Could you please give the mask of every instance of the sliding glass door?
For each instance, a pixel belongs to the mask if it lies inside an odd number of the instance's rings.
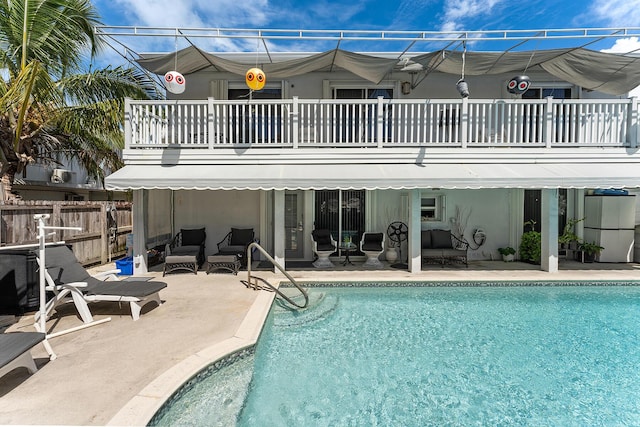
[[[315,229],[329,229],[336,240],[341,241],[350,238],[353,243],[359,246],[360,239],[365,229],[365,204],[366,190],[317,190],[315,193]]]

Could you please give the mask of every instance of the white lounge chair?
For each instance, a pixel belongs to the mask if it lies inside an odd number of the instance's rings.
[[[318,258],[313,264],[314,267],[319,268],[333,268],[334,264],[329,260],[329,256],[336,251],[337,243],[333,238],[329,230],[325,229],[312,230],[313,247],[313,251],[317,254]]]
[[[45,276],[47,283],[46,290],[54,293],[53,298],[47,302],[46,315],[48,319],[58,305],[73,301],[84,323],[91,323],[93,319],[88,306],[88,302],[108,301],[129,303],[133,320],[138,320],[142,307],[151,302],[161,305],[159,291],[167,286],[165,282],[149,281],[120,281],[116,275],[118,270],[108,271],[92,277],[77,260],[71,249],[65,246],[46,247],[45,260],[46,267]]]
[[[363,266],[373,268],[382,268],[383,266],[379,259],[380,254],[384,252],[385,237],[384,233],[380,233],[364,232],[360,244],[360,251],[364,253],[367,257],[367,258]]]
[[[36,372],[37,368],[30,352],[33,347],[41,342],[45,340],[45,334],[37,332],[16,332],[12,333],[6,333],[0,334],[0,378],[17,368],[24,367],[32,374]]]

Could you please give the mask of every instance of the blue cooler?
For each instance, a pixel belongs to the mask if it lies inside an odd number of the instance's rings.
[[[121,270],[120,275],[133,275],[133,258],[131,257],[127,257],[120,260],[115,260],[116,268]]]

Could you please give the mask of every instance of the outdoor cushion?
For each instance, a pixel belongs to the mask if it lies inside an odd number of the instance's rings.
[[[450,231],[446,230],[431,230],[432,247],[436,249],[441,248],[452,248],[451,238]]]
[[[335,250],[335,246],[330,243],[318,243],[317,246],[317,250],[322,251]]]
[[[0,368],[5,366],[33,347],[37,344],[45,339],[45,334],[36,332],[17,332],[13,333],[8,333],[0,334]]]
[[[366,239],[362,246],[362,250],[373,251],[382,250],[382,242],[384,237],[382,233],[369,233],[365,235]]]
[[[229,254],[244,253],[245,249],[245,245],[231,245],[229,246],[223,247],[219,249],[219,252],[225,254]]]
[[[229,243],[230,246],[245,246],[251,243],[254,237],[254,233],[253,229],[243,229],[231,228],[231,239]]]
[[[196,255],[198,254],[200,250],[200,246],[198,245],[188,245],[184,246],[177,246],[172,249],[171,252],[172,255]]]
[[[77,282],[84,282],[88,285],[82,288],[83,294],[90,295],[112,295],[135,296],[143,297],[153,294],[166,287],[166,283],[149,281],[148,282],[126,281],[104,281],[91,276],[87,271],[79,262],[71,250],[65,246],[50,246],[46,248],[46,256],[45,261],[47,270],[54,282],[59,285]]]
[[[320,248],[320,245],[329,245],[333,247],[332,243],[331,242],[331,236],[329,231],[327,230],[314,230],[312,233],[314,239]]]
[[[423,230],[421,233],[421,237],[422,247],[423,249],[428,248],[432,248],[432,245],[431,230]]]
[[[206,238],[205,228],[198,229],[181,229],[181,246],[200,246]]]

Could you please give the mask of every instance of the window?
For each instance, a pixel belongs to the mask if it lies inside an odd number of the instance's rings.
[[[371,142],[377,140],[377,130],[376,123],[378,111],[378,105],[345,104],[335,111],[335,115],[333,119],[336,124],[337,129],[334,137],[336,142]],[[380,97],[387,99],[393,99],[393,88],[367,88],[333,87],[332,92],[333,99],[348,99],[363,100],[365,99],[374,100]],[[391,129],[389,125],[389,121],[391,117],[391,107],[385,104],[383,114],[385,121],[383,127],[383,134],[386,140],[390,140],[390,135]]]
[[[259,102],[253,105],[234,105],[230,107],[229,116],[230,125],[226,132],[232,142],[243,143],[261,142],[266,143],[275,143],[280,142],[283,130],[286,125],[286,119],[282,115],[282,107],[274,104],[260,104]],[[270,88],[266,87],[259,91],[255,91],[251,93],[251,99],[255,101],[264,100],[281,99],[281,88]],[[244,88],[240,89],[231,87],[228,91],[228,100],[242,100],[249,99],[249,88]]]
[[[362,234],[365,229],[365,222],[366,190],[317,190],[315,193],[315,210],[314,223],[316,229],[329,229],[336,240],[342,241],[346,238],[350,238],[352,242],[358,245]]]
[[[421,199],[421,222],[432,221],[440,221],[444,216],[444,196],[440,195],[436,195],[427,197],[423,196]]]

